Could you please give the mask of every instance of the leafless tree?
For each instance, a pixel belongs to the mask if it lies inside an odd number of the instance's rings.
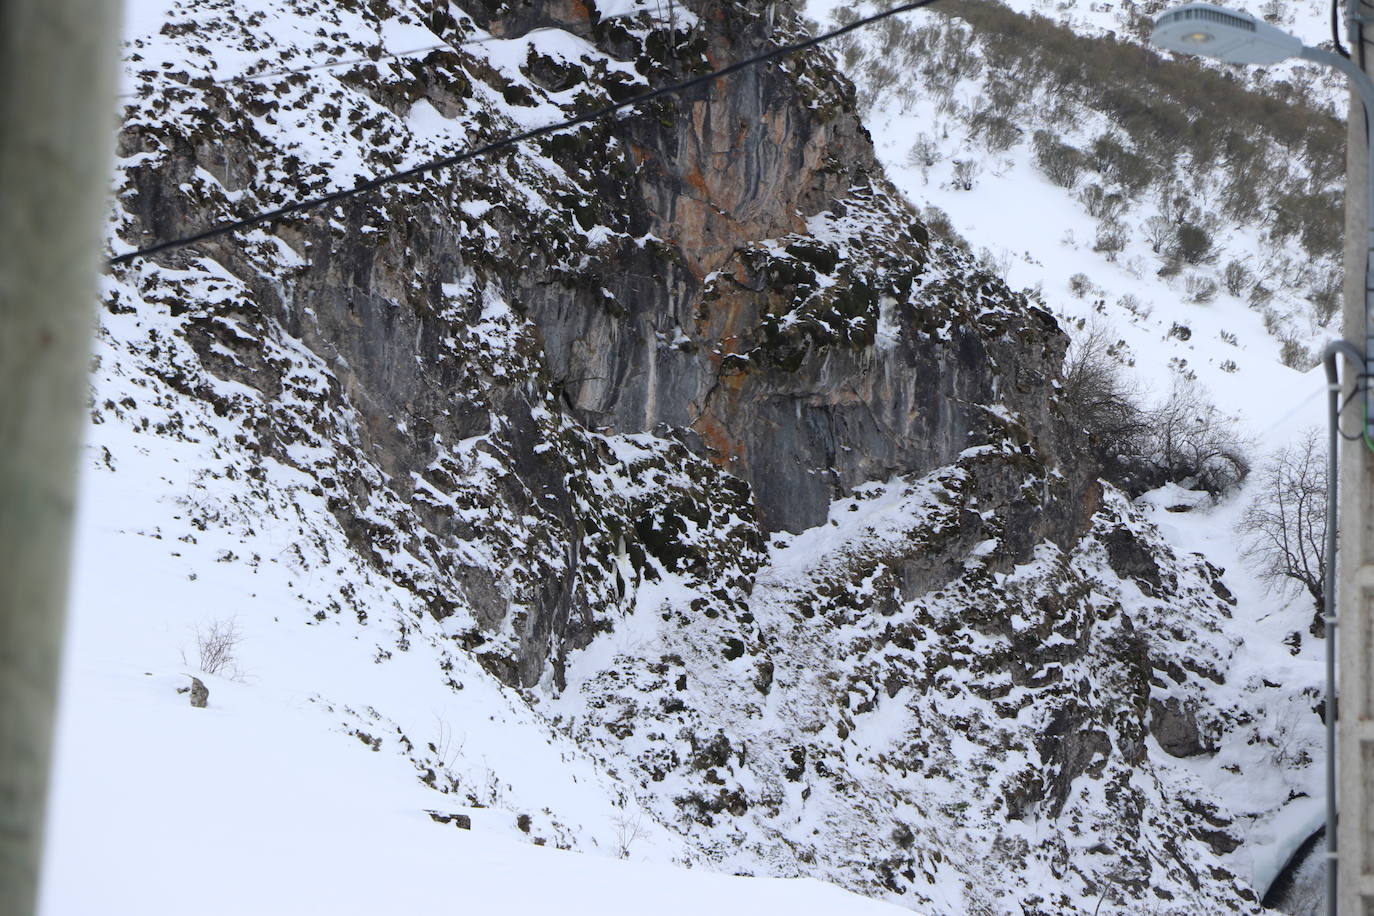
[[[967,191],[972,190],[976,183],[980,170],[979,164],[976,160],[968,159],[955,159],[953,163],[953,184],[956,189]]]
[[[1065,356],[1061,394],[1070,421],[1104,445],[1114,448],[1138,437],[1144,428],[1144,417],[1138,405],[1139,394],[1126,379],[1119,354],[1121,343],[1104,323],[1088,322],[1076,333]]]
[[[1177,224],[1172,220],[1162,215],[1155,215],[1146,219],[1144,224],[1145,236],[1149,242],[1154,253],[1162,253],[1172,249],[1177,233]]]
[[[1319,434],[1313,429],[1301,443],[1281,449],[1264,467],[1256,496],[1244,512],[1237,529],[1245,542],[1246,555],[1256,566],[1263,577],[1277,584],[1295,582],[1302,586],[1314,600],[1319,615],[1323,612],[1324,570],[1323,558],[1326,529],[1327,470]]]
[[[1203,490],[1217,499],[1245,479],[1250,469],[1246,441],[1239,433],[1234,419],[1217,409],[1195,383],[1180,376],[1165,403],[1153,408],[1144,407],[1142,394],[1127,379],[1120,356],[1121,343],[1104,324],[1090,323],[1079,327],[1064,360],[1061,396],[1067,418],[1075,426],[1086,431],[1105,476],[1134,493],[1172,482]]]

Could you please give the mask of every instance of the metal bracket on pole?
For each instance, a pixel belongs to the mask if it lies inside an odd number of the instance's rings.
[[[1326,790],[1326,857],[1328,861],[1326,878],[1327,914],[1336,916],[1338,891],[1337,776],[1337,720],[1339,709],[1336,686],[1336,633],[1338,625],[1337,582],[1338,462],[1341,398],[1339,363],[1342,356],[1351,367],[1363,367],[1368,356],[1347,340],[1338,339],[1329,343],[1323,353],[1323,362],[1328,385],[1328,447],[1326,513],[1323,553],[1322,621],[1327,628],[1325,643],[1325,718],[1327,749],[1325,772]],[[1356,385],[1361,384],[1357,371]]]

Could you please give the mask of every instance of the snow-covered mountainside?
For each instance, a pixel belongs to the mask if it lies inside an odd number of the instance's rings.
[[[1135,500],[1108,480],[1100,446],[1075,424],[1059,372],[1069,339],[1054,316],[1120,315],[1123,360],[1204,381],[1225,405],[1236,392],[1301,407],[1290,368],[1320,329],[1297,315],[1307,280],[1252,264],[1266,244],[1311,243],[1304,276],[1315,284],[1335,267],[1302,206],[1330,192],[1329,151],[1318,143],[1292,170],[1309,173],[1288,230],[1211,224],[1165,195],[1149,213],[1208,233],[1206,251],[1184,246],[1173,274],[1147,272],[1143,236],[1099,256],[1082,243],[1103,221],[1045,178],[1024,113],[1055,101],[1047,87],[999,114],[1017,134],[967,191],[946,148],[989,135],[972,113],[994,68],[982,63],[941,88],[881,79],[870,41],[982,61],[961,24],[918,18],[837,51],[811,53],[310,213],[112,271],[105,283],[91,409],[74,610],[44,912],[202,912],[619,911],[1023,914],[1264,912],[1258,897],[1320,819],[1317,641],[1289,647],[1311,609],[1270,597],[1240,569],[1228,534],[1241,500],[1212,505],[1174,484]],[[116,253],[409,166],[718,67],[806,33],[797,9],[753,0],[682,6],[657,0],[407,3],[396,0],[136,0],[127,26],[127,88],[109,238]],[[1252,267],[1239,291],[1180,306],[1177,289],[1209,280],[1221,246]],[[1127,229],[1129,160],[1117,155],[1087,197]],[[1075,151],[1113,124],[1063,78]],[[1182,189],[1203,198],[1228,186],[1219,166]],[[210,689],[203,710],[178,693],[194,676]],[[1226,361],[1192,348],[1215,335],[1235,351]],[[936,161],[907,160],[922,132]]]

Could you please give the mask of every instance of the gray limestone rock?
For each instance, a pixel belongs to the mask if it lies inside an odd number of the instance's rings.
[[[1204,733],[1198,722],[1196,711],[1191,705],[1185,704],[1174,698],[1163,700],[1152,698],[1150,702],[1151,718],[1150,726],[1151,732],[1164,750],[1175,757],[1185,758],[1216,752],[1216,747]]]
[[[198,708],[204,708],[207,706],[209,693],[208,689],[202,681],[198,677],[191,676],[191,685],[187,688],[181,688],[179,692],[189,692],[190,706]]]

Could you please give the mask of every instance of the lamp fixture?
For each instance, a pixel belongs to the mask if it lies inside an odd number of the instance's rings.
[[[1301,55],[1304,47],[1300,39],[1251,16],[1206,3],[1191,3],[1165,13],[1158,18],[1150,40],[1154,45],[1176,52],[1203,55],[1230,63],[1268,65]]]

